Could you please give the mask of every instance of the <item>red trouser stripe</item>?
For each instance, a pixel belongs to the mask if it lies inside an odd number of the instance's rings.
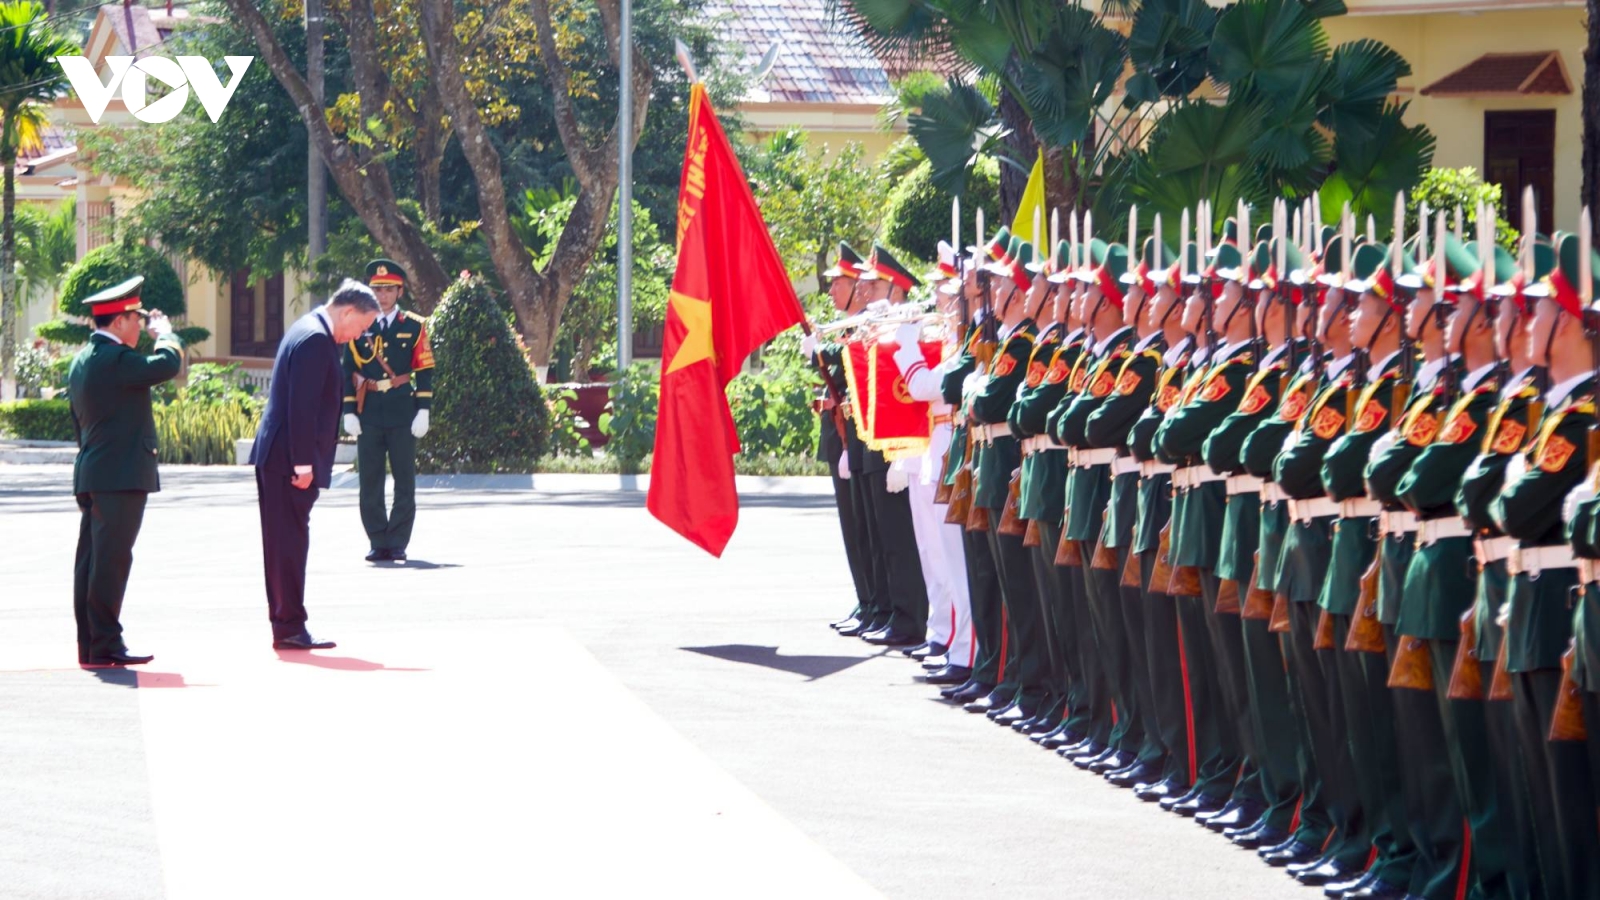
[[[1177,624],[1178,632],[1178,644],[1184,696],[1190,781],[1191,786],[1198,781],[1198,766],[1196,746],[1196,734],[1189,667],[1187,661],[1182,624],[1180,620]]]
[[[1004,682],[1006,666],[1008,661],[1008,619],[1006,607],[1002,603],[1002,626],[1000,655],[997,679],[997,685]]]
[[[1469,876],[1472,853],[1472,836],[1468,821],[1464,818],[1463,823],[1464,841],[1457,886],[1455,894],[1455,900],[1462,900],[1466,897],[1469,883]]]

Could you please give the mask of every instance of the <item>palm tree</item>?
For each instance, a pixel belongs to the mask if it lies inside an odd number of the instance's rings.
[[[74,41],[51,27],[43,6],[31,0],[10,0],[0,3],[0,166],[3,170],[3,191],[0,195],[0,370],[8,380],[13,376],[18,312],[15,284],[15,167],[19,153],[38,145],[46,123],[40,107],[65,92],[63,74],[54,57],[80,53]]]
[[[36,292],[54,293],[66,271],[76,260],[76,201],[70,197],[55,207],[25,204],[16,210],[16,250],[19,299],[25,304],[31,301]]]

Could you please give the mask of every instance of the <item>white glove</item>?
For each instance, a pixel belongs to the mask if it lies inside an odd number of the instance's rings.
[[[1378,458],[1398,443],[1399,439],[1398,432],[1391,430],[1386,432],[1375,441],[1371,449],[1369,458],[1374,459]]]
[[[908,323],[900,326],[896,331],[894,337],[895,343],[900,347],[917,347],[921,334],[921,326],[916,324]]]
[[[886,484],[888,493],[900,493],[907,489],[909,481],[907,473],[902,469],[892,465],[886,472]]]
[[[1594,472],[1592,468],[1590,476],[1568,493],[1563,504],[1563,521],[1570,523],[1573,519],[1579,505],[1595,497],[1597,493]]]
[[[429,429],[430,422],[428,409],[421,409],[416,412],[411,428],[411,431],[414,437],[419,439],[425,436]]]
[[[851,476],[847,452],[841,454],[837,465],[838,476],[842,480],[849,480]]]
[[[159,339],[171,334],[173,330],[170,320],[159,310],[153,310],[147,319],[146,328],[153,338]]]
[[[1508,461],[1505,471],[1504,484],[1510,486],[1520,480],[1527,472],[1527,458],[1525,454],[1517,453]]]
[[[353,437],[359,437],[362,431],[359,418],[355,413],[346,413],[343,417],[343,426],[346,433]]]
[[[800,348],[802,355],[808,359],[812,357],[816,354],[817,346],[817,340],[814,334],[805,334],[802,338]]]

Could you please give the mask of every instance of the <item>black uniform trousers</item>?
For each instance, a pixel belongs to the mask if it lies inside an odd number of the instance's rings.
[[[822,427],[819,457],[828,462],[846,557],[858,604],[851,615],[860,615],[867,607],[870,595],[871,572],[870,561],[853,507],[854,500],[850,481],[839,478],[838,462],[844,451],[844,444],[830,419],[825,418]]]
[[[262,532],[265,584],[274,639],[295,636],[305,631],[307,616],[304,605],[306,563],[309,550],[309,516],[321,490],[314,486],[301,490],[292,485],[290,476],[266,471],[258,466],[255,471]]]
[[[1083,569],[1086,598],[1093,630],[1095,651],[1102,661],[1108,688],[1114,707],[1114,719],[1109,738],[1110,744],[1122,753],[1136,756],[1145,745],[1142,719],[1133,687],[1131,642],[1121,610],[1120,572],[1112,569],[1098,569],[1090,565]],[[1092,560],[1095,548],[1094,542],[1085,542],[1084,553],[1086,563]]]
[[[1456,640],[1428,640],[1434,684],[1434,695],[1439,707],[1443,744],[1459,806],[1466,819],[1470,839],[1468,854],[1469,898],[1485,900],[1511,897],[1509,870],[1516,838],[1511,832],[1510,812],[1504,807],[1492,761],[1487,705],[1484,699],[1450,699],[1449,690],[1450,676],[1461,643]],[[1466,665],[1479,665],[1475,660],[1467,660]],[[1401,752],[1409,752],[1409,740]]]
[[[1192,674],[1183,653],[1176,601],[1162,590],[1154,590],[1151,581],[1158,550],[1152,549],[1140,552],[1145,651],[1154,715],[1161,743],[1168,756],[1163,771],[1163,780],[1187,788],[1196,777],[1189,719],[1189,693]]]
[[[867,579],[867,596],[863,599],[859,618],[874,629],[887,625],[891,619],[893,611],[888,584],[888,570],[880,536],[874,502],[875,496],[865,472],[853,471],[849,480],[851,499],[850,510],[854,523],[854,531]]]
[[[1105,660],[1099,653],[1087,592],[1084,566],[1063,566],[1061,576],[1069,611],[1066,618],[1072,624],[1073,634],[1067,636],[1067,651],[1070,657],[1075,657],[1079,678],[1074,682],[1068,708],[1068,728],[1101,746],[1107,745],[1111,740],[1116,715]]]
[[[1221,584],[1213,569],[1202,569],[1200,578],[1207,626],[1216,667],[1212,675],[1223,717],[1220,732],[1224,753],[1232,755],[1238,764],[1239,772],[1233,791],[1233,800],[1255,803],[1266,803],[1255,738],[1252,728],[1245,671],[1243,640],[1239,613],[1218,613],[1217,605]]]
[[[85,662],[92,657],[105,657],[125,651],[120,615],[133,559],[133,548],[140,530],[148,496],[144,491],[79,492],[75,497],[81,516],[74,571],[74,603],[79,661]]]
[[[1041,608],[1029,550],[1022,545],[1023,537],[999,533],[1000,510],[991,510],[991,527],[986,536],[999,576],[1004,614],[1007,657],[1002,685],[1014,687],[1016,701],[1030,717],[1040,711],[1048,692],[1048,653],[1045,645]]]
[[[1226,714],[1221,695],[1218,665],[1207,623],[1206,599],[1199,596],[1179,596],[1174,598],[1181,638],[1184,662],[1189,675],[1188,689],[1192,722],[1196,777],[1193,787],[1206,797],[1227,799],[1233,791],[1241,761],[1233,734],[1234,722],[1223,720]]]
[[[363,426],[357,441],[361,518],[373,550],[385,549],[403,552],[408,547],[415,521],[416,439],[408,424],[393,427]],[[392,510],[388,508],[385,495],[385,463],[393,476],[394,490]]]
[[[1590,783],[1588,754],[1583,742],[1548,740],[1548,734],[1562,677],[1558,669],[1542,669],[1511,674],[1512,702],[1527,794],[1531,807],[1531,822],[1540,882],[1545,898],[1594,897],[1600,889],[1596,868],[1600,866],[1600,848],[1595,847],[1596,803]]]
[[[975,661],[970,681],[992,689],[999,684],[1007,662],[1004,635],[1006,625],[1001,597],[1000,578],[986,534],[963,529],[962,540],[965,559],[973,627],[977,642]]]
[[[1320,789],[1319,799],[1331,832],[1322,836],[1329,854],[1345,866],[1362,866],[1367,860],[1369,846],[1347,742],[1348,728],[1340,695],[1335,655],[1344,652],[1340,649],[1315,651],[1315,634],[1322,611],[1315,603],[1289,603],[1291,629],[1288,636],[1289,662],[1298,694]]]
[[[1046,688],[1042,712],[1059,721],[1067,706],[1073,678],[1070,672],[1066,641],[1072,630],[1062,580],[1063,571],[1054,563],[1059,537],[1059,526],[1040,520],[1035,525],[1040,537],[1040,545],[1032,548],[1030,556],[1040,607],[1040,638],[1046,661],[1045,680]]]
[[[1438,695],[1434,691],[1390,688],[1399,777],[1403,788],[1404,819],[1415,854],[1409,893],[1433,900],[1454,900],[1466,877],[1464,866],[1466,819],[1452,771]],[[1386,627],[1388,664],[1391,669],[1402,645],[1417,639],[1395,635],[1393,627]]]
[[[886,575],[888,626],[893,630],[921,640],[927,629],[928,601],[914,529],[908,489],[890,494],[887,488],[887,467],[869,471],[862,477],[870,491],[875,525],[875,544]]]

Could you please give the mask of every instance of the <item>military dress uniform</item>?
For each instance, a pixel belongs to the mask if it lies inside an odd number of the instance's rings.
[[[835,343],[819,343],[810,361],[818,368],[824,382],[814,407],[822,419],[819,435],[817,459],[828,464],[847,562],[856,598],[856,606],[846,618],[832,624],[838,629],[849,629],[863,622],[873,614],[874,605],[872,561],[863,523],[859,519],[860,511],[856,509],[848,469],[841,471],[840,462],[846,462],[847,447],[859,444],[854,417],[850,414],[847,382],[842,347]],[[836,263],[824,275],[830,279],[843,278],[857,280],[863,260],[848,244],[840,241]]]
[[[415,522],[416,442],[427,430],[433,394],[434,359],[427,332],[427,318],[397,307],[379,315],[367,333],[347,344],[342,355],[344,370],[349,380],[343,400],[343,414],[356,417],[360,424],[357,440],[361,518],[371,546],[370,560],[404,560]],[[367,268],[369,286],[404,285],[405,272],[391,260],[375,260]],[[386,508],[385,487],[386,466],[394,481],[393,509]]]
[[[123,665],[147,663],[154,657],[131,654],[124,642],[120,614],[148,495],[159,490],[158,447],[150,389],[175,377],[182,370],[181,341],[172,333],[160,336],[148,357],[106,332],[97,330],[71,363],[68,375],[68,398],[78,450],[73,469],[73,490],[81,515],[74,571],[74,605],[79,663],[87,665]],[[139,292],[145,279],[136,277],[88,297],[84,302],[94,317],[143,310]]]

